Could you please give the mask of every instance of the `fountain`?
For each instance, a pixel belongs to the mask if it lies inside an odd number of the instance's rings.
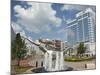
[[[57,48],[56,46],[53,45],[53,47],[49,41],[50,44],[48,44],[48,42],[39,41],[41,42],[38,44],[34,42],[29,40],[30,39],[27,39],[28,41],[35,45],[39,47],[41,51],[42,50],[44,53],[44,59],[43,68],[39,68],[35,70],[31,70],[34,72],[38,73],[45,72],[49,72],[62,71],[69,71],[73,69],[71,68],[66,67],[68,68],[64,68],[64,59],[63,54],[64,50],[63,45],[63,41],[62,43],[61,41],[59,46],[61,47]]]
[[[47,53],[45,53],[45,61],[44,68],[48,71],[60,71],[65,70],[64,67],[64,63],[63,50],[62,46],[61,45],[61,50],[47,50]],[[48,62],[48,63],[47,64],[47,62]],[[48,64],[49,64],[49,65],[48,66]]]

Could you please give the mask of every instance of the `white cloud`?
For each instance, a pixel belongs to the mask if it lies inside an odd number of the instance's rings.
[[[64,5],[61,9],[62,11],[67,10],[74,10],[72,9],[76,10],[80,10],[79,11],[83,10],[87,8],[91,8],[91,6],[88,6],[84,5],[86,6],[80,5],[75,5],[69,4],[71,5]]]
[[[23,36],[26,37],[26,33],[25,32],[20,25],[14,22],[12,22],[11,25],[14,30],[15,33],[20,33],[22,37]]]
[[[19,5],[16,5],[14,8],[14,9],[17,14],[15,15],[18,19],[17,23],[18,23],[24,26],[27,30],[35,33],[39,33],[43,31],[50,31],[51,29],[49,25],[48,24],[52,25],[56,27],[59,27],[61,24],[61,19],[55,16],[56,15],[56,11],[53,10],[50,3],[49,4],[47,3],[39,3],[31,2],[27,2],[28,5],[30,5],[32,6],[27,9],[24,8]]]
[[[13,22],[12,21],[11,25],[15,32],[17,33],[21,31],[22,31],[22,29],[19,24],[17,24]]]
[[[24,30],[20,32],[21,36],[27,37],[27,36]]]
[[[32,41],[33,40],[32,37],[28,36],[28,39]]]

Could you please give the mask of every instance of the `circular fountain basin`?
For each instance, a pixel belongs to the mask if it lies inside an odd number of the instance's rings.
[[[44,67],[40,67],[42,68],[39,68],[31,70],[32,72],[37,73],[42,73],[53,72],[57,72],[68,71],[72,71],[74,69],[71,67],[67,67],[67,69],[55,71],[46,71]]]

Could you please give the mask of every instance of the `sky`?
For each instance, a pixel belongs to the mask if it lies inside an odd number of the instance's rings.
[[[85,5],[80,5],[66,4],[50,3],[35,2],[29,1],[11,1],[11,25],[15,32],[15,33],[19,33],[23,36],[29,38],[33,40],[36,40],[40,38],[47,39],[57,39],[65,41],[67,41],[67,32],[62,30],[65,29],[63,28],[67,27],[67,24],[66,23],[74,19],[75,18],[75,14],[87,8],[91,8],[92,9],[96,12],[95,6]]]

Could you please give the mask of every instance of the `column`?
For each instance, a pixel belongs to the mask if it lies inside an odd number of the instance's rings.
[[[58,53],[60,52],[56,52],[56,61],[55,70],[59,70],[59,54]]]
[[[63,69],[64,65],[63,67],[64,62],[63,51],[61,51],[60,54],[60,70],[64,70]]]
[[[50,60],[46,62],[49,62],[48,66],[49,64],[48,71],[52,71],[52,53],[49,53],[49,58],[48,59]]]
[[[60,64],[59,63],[60,67],[59,69],[62,70],[63,68],[63,63],[64,59],[63,54],[63,42],[61,42],[61,47],[60,56],[60,60],[59,58],[60,62],[59,60]]]
[[[44,65],[44,67],[47,71],[47,65],[48,67],[47,61],[48,63],[48,55],[49,54],[45,53]]]

